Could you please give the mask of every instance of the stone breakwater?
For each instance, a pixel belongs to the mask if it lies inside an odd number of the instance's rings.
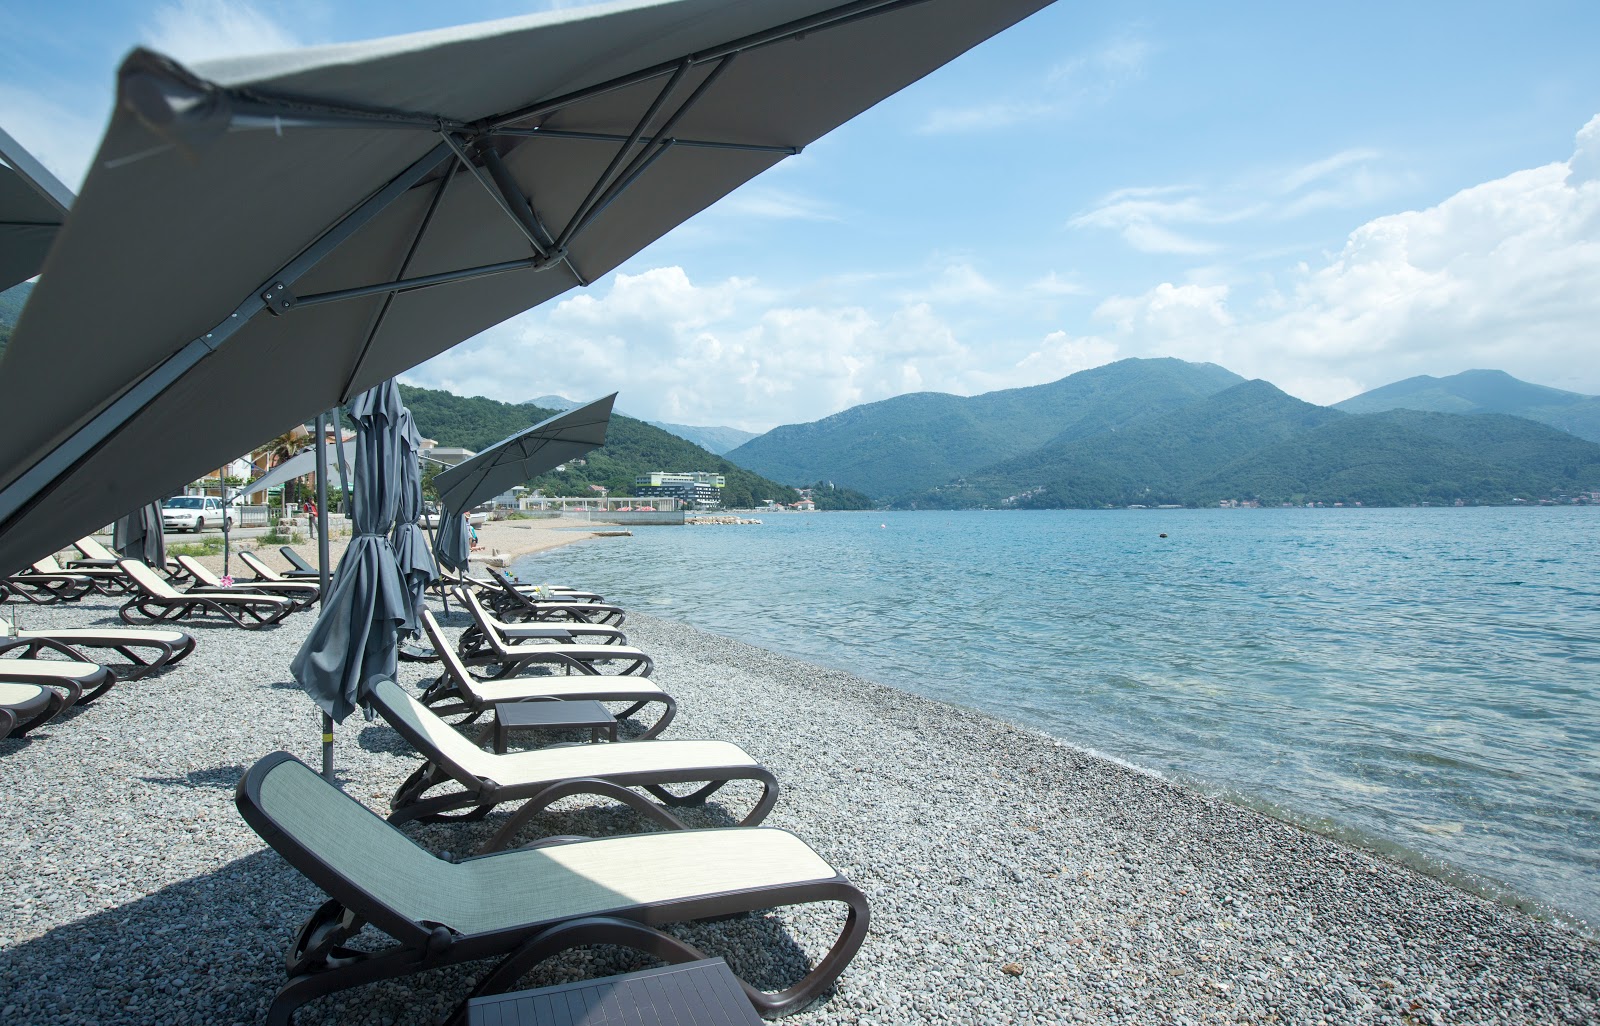
[[[686,518],[684,523],[694,525],[758,525],[762,523],[759,519],[742,518],[732,515],[720,515],[716,516],[698,516]]]
[[[1367,853],[1111,763],[1035,732],[662,620],[631,615],[625,630],[658,660],[657,680],[681,701],[669,737],[717,737],[740,743],[775,771],[784,790],[768,823],[796,831],[870,895],[873,932],[832,995],[785,1021],[802,1026],[1029,1023],[1590,1023],[1600,1019],[1600,952],[1592,942]],[[200,646],[187,662],[155,680],[127,684],[24,741],[0,741],[0,883],[8,902],[0,921],[0,1015],[6,1023],[259,1023],[278,983],[291,931],[323,898],[238,819],[231,792],[244,766],[279,748],[316,764],[317,714],[286,670],[312,619],[300,613],[279,629],[255,633],[200,625]],[[822,950],[837,926],[832,911],[786,910],[681,931],[761,986],[781,986]],[[307,1005],[299,1023],[429,1023],[466,993],[473,965],[367,987]],[[388,726],[354,717],[338,729],[338,765],[347,793],[378,811],[417,759]],[[549,834],[641,830],[633,815],[571,799],[543,824]],[[531,985],[648,965],[629,953],[601,949],[568,954],[528,977]],[[499,821],[406,827],[431,851],[464,852]],[[15,609],[24,626],[111,624],[115,605]],[[730,786],[698,815],[696,825],[718,825],[746,806],[753,794]],[[401,663],[402,684],[420,686],[430,664]]]

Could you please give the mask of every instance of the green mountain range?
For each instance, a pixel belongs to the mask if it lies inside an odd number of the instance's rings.
[[[726,480],[722,503],[729,507],[757,506],[767,499],[788,503],[798,501],[798,493],[792,488],[765,479],[683,439],[644,422],[614,412],[608,429],[606,445],[589,453],[582,465],[570,464],[567,471],[550,473],[528,483],[550,495],[582,496],[589,494],[589,485],[604,485],[612,495],[630,495],[636,475],[657,471],[724,473]],[[479,450],[561,411],[525,404],[506,404],[480,397],[461,397],[448,392],[400,385],[402,398],[411,411],[421,434],[442,444]]]
[[[1471,370],[1447,377],[1418,376],[1383,386],[1335,404],[1335,408],[1352,413],[1374,413],[1394,409],[1463,414],[1495,413],[1512,415],[1543,423],[1594,442],[1600,442],[1600,398],[1527,383],[1498,370]]]
[[[782,427],[730,453],[779,480],[833,480],[897,508],[1071,508],[1136,505],[1207,506],[1234,500],[1267,504],[1315,502],[1383,505],[1527,502],[1600,489],[1600,445],[1522,416],[1489,411],[1491,405],[1581,411],[1590,398],[1532,386],[1494,371],[1445,379],[1413,379],[1409,393],[1457,394],[1474,398],[1470,414],[1399,409],[1362,414],[1304,403],[1264,381],[1246,381],[1220,367],[1169,360],[1125,360],[1042,386],[963,398],[923,393],[856,408],[812,424]],[[1390,400],[1409,392],[1395,386]]]
[[[828,480],[882,500],[937,487],[961,476],[1043,446],[1114,431],[1150,414],[1173,410],[1244,380],[1221,367],[1172,359],[1123,360],[1047,384],[964,397],[940,393],[915,393],[857,407],[812,423],[779,427],[727,453],[729,459],[775,480],[797,482]]]

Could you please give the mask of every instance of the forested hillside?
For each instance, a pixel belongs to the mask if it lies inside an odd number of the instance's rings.
[[[1497,370],[1472,370],[1446,377],[1419,376],[1386,385],[1335,404],[1335,408],[1354,413],[1373,413],[1396,409],[1462,414],[1501,413],[1530,419],[1595,442],[1600,442],[1600,398],[1529,383]]]
[[[1129,359],[1069,376],[1048,384],[963,397],[939,393],[915,393],[857,407],[812,423],[780,427],[729,452],[729,458],[771,478],[799,485],[822,478],[881,499],[922,490],[1050,443],[1089,437],[1133,422],[1154,412],[1172,410],[1243,380],[1224,368],[1172,359]]]
[[[636,475],[656,471],[723,473],[726,478],[724,505],[732,507],[756,506],[768,499],[786,503],[798,501],[796,490],[767,480],[668,432],[624,415],[612,414],[606,445],[589,454],[583,465],[570,465],[567,471],[537,478],[529,484],[551,495],[588,495],[590,485],[602,485],[614,495],[630,495]],[[559,412],[525,404],[506,404],[480,397],[460,397],[448,392],[401,385],[401,393],[422,434],[443,444],[479,450]]]

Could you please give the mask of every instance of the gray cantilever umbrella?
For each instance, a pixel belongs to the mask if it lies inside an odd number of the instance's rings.
[[[395,524],[391,541],[398,567],[408,593],[407,618],[401,629],[403,634],[414,636],[421,632],[420,618],[426,586],[439,575],[424,531],[418,522],[422,507],[420,458],[421,436],[408,409],[401,405],[398,415],[394,440],[400,448],[402,460]]]
[[[605,274],[689,217],[850,118],[1050,2],[1045,0],[628,0],[386,40],[184,66],[141,49],[122,64],[112,118],[91,170],[12,339],[0,388],[8,429],[0,434],[0,573],[12,571],[148,499],[175,489],[255,444],[515,314]]]
[[[467,541],[462,529],[462,515],[477,505],[594,448],[603,446],[616,392],[601,399],[557,415],[510,436],[456,466],[439,473],[433,481],[442,505],[437,551],[440,561],[455,569],[466,569]]]
[[[73,201],[72,193],[10,135],[0,129],[0,210],[0,292],[38,274]]]
[[[323,600],[317,621],[290,666],[293,675],[332,720],[341,721],[358,705],[374,678],[393,679],[397,666],[397,631],[408,620],[408,599],[390,540],[404,482],[406,460],[415,461],[398,441],[399,414],[403,407],[392,379],[360,395],[350,404],[349,413],[356,426],[357,457],[352,484],[352,513],[354,533]]]
[[[285,460],[269,470],[258,478],[237,490],[237,494],[249,496],[315,473],[318,446],[314,446]],[[339,447],[340,459],[343,465],[340,471],[340,477],[347,477],[354,465],[357,446],[356,440],[348,440]],[[322,446],[326,468],[332,468],[334,464],[333,454],[336,447],[325,442]],[[334,471],[328,469],[330,480]]]
[[[152,502],[116,520],[113,526],[113,547],[125,557],[139,560],[156,569],[165,568],[164,530],[160,502]]]

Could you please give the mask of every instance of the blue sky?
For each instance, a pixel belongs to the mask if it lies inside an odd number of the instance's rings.
[[[598,283],[499,326],[406,375],[411,382],[514,401],[554,392],[581,399],[620,389],[620,409],[653,419],[764,430],[912,390],[975,392],[1040,383],[1118,358],[1167,355],[1219,363],[1315,402],[1330,402],[1403,377],[1494,366],[1540,384],[1600,394],[1600,59],[1600,5],[1443,3],[1304,5],[1061,2],[850,123],[679,229]],[[127,48],[141,42],[185,60],[387,35],[540,10],[540,3],[138,2],[12,4],[0,11],[0,123],[74,187],[83,174],[108,111],[113,68]]]

